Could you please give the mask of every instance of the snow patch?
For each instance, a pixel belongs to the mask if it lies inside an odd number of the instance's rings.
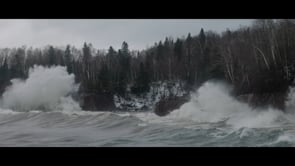
[[[185,95],[186,92],[183,87],[184,83],[180,81],[167,81],[165,82],[157,82],[151,83],[151,87],[149,92],[141,95],[139,96],[133,94],[129,92],[126,96],[127,97],[123,97],[116,95],[114,95],[114,103],[117,108],[131,111],[144,110],[149,110],[153,109],[156,103],[163,97],[167,97],[171,95],[176,96],[181,96]]]

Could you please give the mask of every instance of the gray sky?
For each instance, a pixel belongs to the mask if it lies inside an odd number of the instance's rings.
[[[49,44],[56,46],[64,46],[68,44],[74,45],[78,48],[82,47],[84,42],[91,42],[95,48],[102,49],[106,49],[111,45],[116,49],[120,48],[123,41],[126,41],[129,45],[130,49],[143,49],[154,44],[154,43],[164,39],[167,37],[173,37],[173,38],[185,36],[190,32],[193,35],[197,35],[202,27],[206,31],[210,30],[218,32],[222,32],[228,28],[232,30],[238,28],[242,25],[250,25],[252,20],[246,19],[42,19],[19,19],[21,20],[14,19],[13,20],[5,19],[0,21],[0,48],[9,47],[18,47],[23,45],[37,47],[42,47]]]

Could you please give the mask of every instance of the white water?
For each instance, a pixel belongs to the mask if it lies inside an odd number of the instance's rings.
[[[69,95],[77,90],[78,85],[74,84],[74,75],[69,75],[64,67],[59,66],[49,68],[36,66],[31,69],[27,80],[13,80],[13,85],[6,90],[1,100],[0,109],[0,146],[8,146],[12,145],[17,146],[294,146],[295,144],[295,115],[294,111],[295,105],[295,89],[291,89],[287,103],[287,113],[271,108],[260,110],[257,109],[253,110],[245,103],[240,102],[230,96],[231,87],[219,82],[207,82],[194,93],[193,93],[189,102],[165,117],[159,117],[151,111],[146,113],[130,113],[90,112],[81,110],[78,103],[73,100]]]
[[[289,99],[287,102],[287,113],[274,109],[270,107],[266,109],[253,109],[247,104],[241,102],[230,96],[231,87],[223,83],[217,82],[206,82],[203,86],[199,88],[197,92],[193,93],[189,102],[183,105],[177,110],[173,111],[172,113],[165,117],[161,118],[151,114],[141,114],[139,117],[143,120],[150,122],[179,122],[202,123],[211,123],[224,122],[234,128],[241,128],[245,127],[252,128],[259,128],[280,127],[280,125],[287,123],[295,123],[294,104],[295,99],[294,90],[292,89],[289,95]]]
[[[29,76],[27,80],[13,79],[12,81],[12,85],[4,92],[1,104],[2,107],[19,111],[28,111],[42,108],[42,109],[46,110],[63,109],[74,109],[69,106],[73,105],[75,109],[80,109],[74,101],[69,97],[67,97],[70,93],[76,90],[78,85],[75,85],[74,78],[73,74],[69,75],[67,72],[65,67],[58,66],[49,68],[40,66],[35,66],[29,70]]]

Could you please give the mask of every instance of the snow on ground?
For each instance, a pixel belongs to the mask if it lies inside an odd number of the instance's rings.
[[[139,96],[133,95],[135,94],[128,93],[126,97],[123,98],[123,97],[115,95],[114,97],[114,101],[115,105],[117,108],[131,111],[145,110],[149,110],[153,109],[154,105],[162,98],[160,97],[168,97],[169,95],[178,96],[182,96],[186,93],[183,87],[185,83],[178,81],[171,81],[169,82],[155,82],[151,84],[151,87],[149,92],[145,94],[143,94]]]

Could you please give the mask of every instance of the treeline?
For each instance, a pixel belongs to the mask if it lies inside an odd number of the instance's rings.
[[[51,66],[56,65],[66,66],[69,73],[75,73],[76,82],[81,84],[80,88],[80,92],[87,93],[93,93],[116,94],[124,96],[128,90],[135,94],[140,94],[149,91],[151,82],[162,81],[185,80],[189,86],[203,81],[208,75],[208,67],[206,66],[209,62],[207,57],[216,55],[212,53],[217,51],[216,39],[220,36],[211,32],[206,34],[202,28],[200,35],[193,37],[189,34],[187,38],[179,39],[175,41],[171,38],[166,38],[163,42],[161,41],[150,48],[142,51],[130,51],[126,42],[123,42],[121,49],[116,50],[111,47],[106,51],[102,50],[97,50],[90,44],[84,43],[83,47],[81,50],[69,45],[65,48],[61,48],[50,46],[42,49],[38,48],[28,48],[24,47],[20,48],[8,49],[8,48],[0,50],[0,70],[1,80],[0,78],[1,93],[9,83],[12,78],[27,78],[29,68],[35,65]]]
[[[65,48],[59,48],[51,46],[41,49],[26,48],[4,49],[0,51],[0,89],[2,93],[11,78],[26,78],[28,75],[28,69],[35,64],[47,66],[58,65],[66,66],[69,73],[75,73],[76,82],[80,83],[80,93],[115,94],[124,96],[127,91],[137,94],[141,94],[149,91],[151,82],[181,80],[185,82],[188,90],[196,86],[200,86],[204,82],[210,79],[224,80],[234,85],[234,94],[238,95],[252,93],[270,93],[279,91],[285,93],[293,82],[295,69],[295,23],[291,20],[255,20],[252,26],[244,27],[234,31],[227,30],[221,34],[201,29],[199,34],[195,36],[189,34],[185,37],[176,39],[168,38],[162,41],[156,43],[150,48],[140,51],[130,51],[126,42],[123,42],[122,46],[118,51],[111,47],[106,51],[94,49],[92,45],[85,43],[81,50],[69,45]]]

